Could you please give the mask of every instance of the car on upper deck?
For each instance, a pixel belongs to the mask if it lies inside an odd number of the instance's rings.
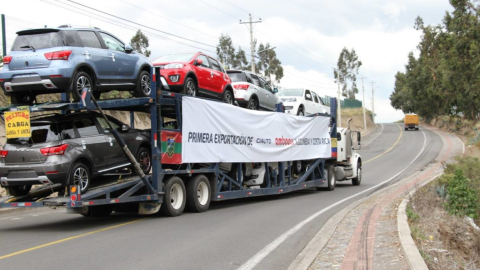
[[[167,55],[159,58],[153,61],[153,67],[160,67],[160,87],[165,90],[179,93],[191,96],[202,96],[221,100],[230,104],[234,104],[234,94],[230,79],[223,67],[218,60],[201,52],[195,53],[186,53]]]
[[[0,85],[11,99],[13,104],[29,104],[33,103],[37,95],[43,94],[69,92],[75,101],[81,100],[82,90],[90,87],[94,97],[99,98],[102,92],[114,90],[132,91],[136,97],[150,97],[150,60],[141,54],[134,52],[132,47],[106,31],[96,28],[74,28],[67,26],[61,26],[57,28],[45,28],[24,30],[17,32],[17,36],[8,55],[3,58],[4,67],[0,74]]]
[[[329,112],[330,108],[324,104],[322,100],[315,92],[308,89],[300,88],[295,88],[293,89],[279,89],[277,95],[283,102],[285,109],[285,113],[303,116],[311,114],[321,113],[325,114]]]

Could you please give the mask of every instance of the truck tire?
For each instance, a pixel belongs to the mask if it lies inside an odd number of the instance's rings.
[[[327,173],[326,177],[328,185],[327,187],[318,187],[315,189],[319,190],[323,190],[332,191],[335,189],[336,185],[335,171],[334,166],[330,164],[326,164],[325,167],[326,173]]]
[[[189,211],[194,212],[204,212],[208,210],[210,204],[211,198],[211,189],[209,181],[207,177],[202,174],[200,174],[188,180],[186,188],[187,196],[186,206]]]
[[[174,176],[167,180],[165,184],[164,193],[164,197],[163,202],[161,206],[160,211],[163,215],[170,216],[178,216],[182,214],[184,210],[186,203],[186,191],[185,186],[181,178]]]
[[[21,196],[26,195],[30,192],[32,185],[19,185],[21,186],[16,186],[6,187],[7,190],[10,195],[15,196]]]
[[[362,170],[361,163],[359,163],[357,167],[357,176],[356,178],[352,178],[352,185],[357,186],[361,184],[362,176]]]

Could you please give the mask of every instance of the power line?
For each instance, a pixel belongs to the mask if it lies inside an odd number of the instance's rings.
[[[241,19],[237,17],[218,8],[212,5],[207,3],[202,0],[197,0],[219,11],[225,14],[238,20],[239,20]]]
[[[165,34],[178,38],[186,40],[192,42],[200,44],[206,46],[216,48],[216,46],[211,45],[201,42],[186,38],[173,34],[164,31],[151,27],[138,23],[132,21],[115,15],[99,10],[95,8],[84,5],[71,0],[66,1],[71,2],[77,5],[93,10],[100,13],[105,14],[112,17],[137,25]]]
[[[234,7],[248,14],[252,14],[250,12],[240,7],[239,6],[232,3],[226,0],[219,0],[219,1],[229,4],[229,5]]]

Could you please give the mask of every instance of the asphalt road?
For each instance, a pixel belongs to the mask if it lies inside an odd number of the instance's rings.
[[[434,159],[443,147],[440,137],[426,129],[405,132],[398,124],[380,124],[374,131],[362,139],[363,179],[360,186],[352,186],[350,182],[338,183],[334,192],[309,190],[276,196],[245,199],[213,203],[207,213],[185,213],[179,217],[142,217],[134,215],[114,214],[107,218],[87,218],[77,215],[68,215],[62,210],[43,209],[34,212],[24,211],[20,212],[0,213],[0,269],[52,269],[61,267],[71,269],[236,269],[251,269],[286,269],[295,258],[332,215],[352,202],[417,171]]]

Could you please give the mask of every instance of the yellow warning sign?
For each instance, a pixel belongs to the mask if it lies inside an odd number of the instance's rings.
[[[30,111],[27,105],[26,107],[21,107],[22,110],[5,112],[5,119],[6,137],[8,138],[31,137],[30,115]]]

